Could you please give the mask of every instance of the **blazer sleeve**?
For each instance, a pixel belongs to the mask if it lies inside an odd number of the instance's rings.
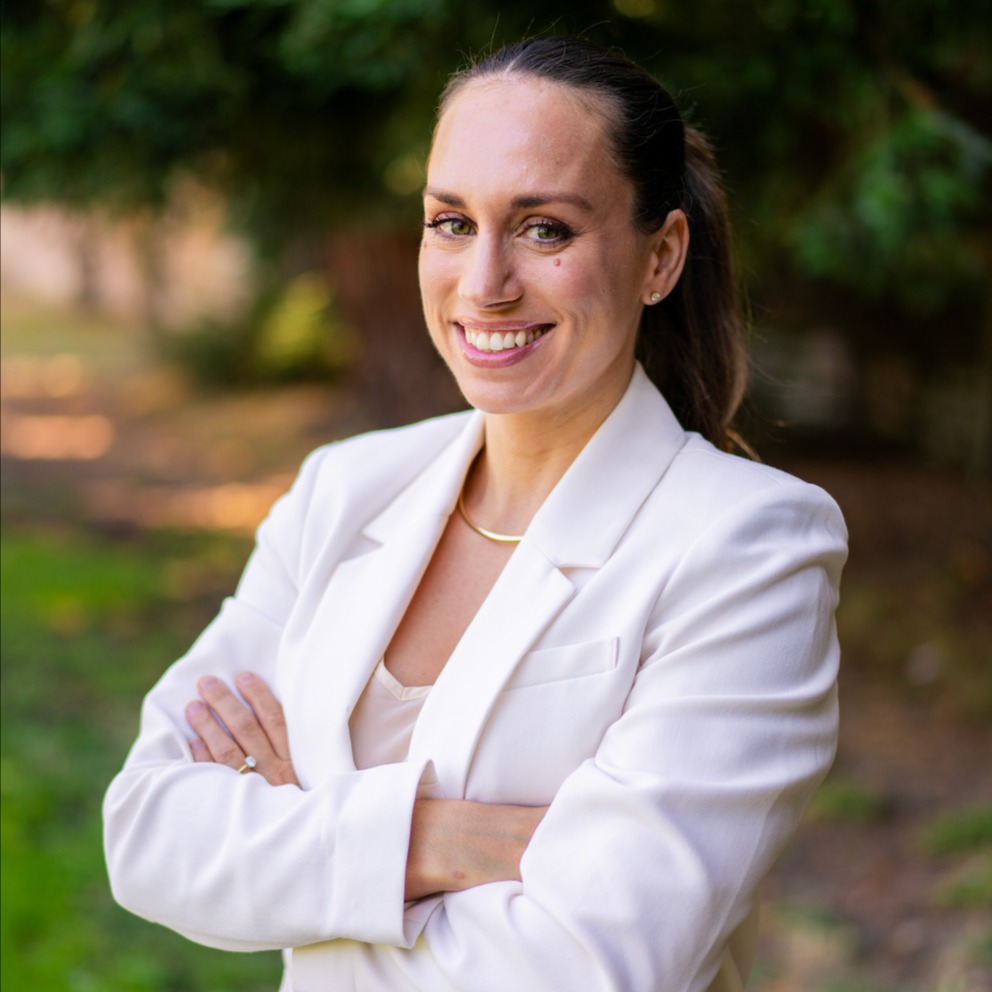
[[[423,941],[411,950],[379,948],[374,951],[415,987],[464,992],[499,992],[508,988],[576,988],[598,992],[703,992],[713,980],[729,937],[754,905],[757,886],[796,827],[804,807],[834,757],[837,728],[836,678],[839,655],[834,623],[840,573],[846,554],[846,530],[833,500],[816,488],[792,480],[763,488],[720,514],[694,540],[658,597],[646,630],[641,665],[621,716],[608,730],[597,752],[566,779],[522,858],[522,883],[498,883],[447,895],[426,924]]]
[[[223,765],[193,762],[187,740],[193,735],[184,718],[184,706],[196,696],[195,681],[210,672],[232,685],[235,674],[249,668],[273,684],[281,632],[295,604],[306,542],[316,536],[308,530],[308,518],[328,449],[320,449],[309,457],[291,491],[279,500],[259,530],[255,548],[237,590],[186,655],[167,671],[143,702],[139,736],[104,800],[105,852],[113,894],[125,908],[207,945],[233,950],[276,949],[344,936],[367,942],[405,944],[403,890],[412,809],[422,769],[400,764],[336,776],[309,792],[293,786],[270,787],[260,775],[239,775]],[[380,854],[375,859],[365,856],[371,843]]]

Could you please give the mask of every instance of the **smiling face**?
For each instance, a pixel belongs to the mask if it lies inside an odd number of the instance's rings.
[[[621,398],[633,369],[635,339],[643,304],[658,286],[659,236],[637,233],[632,224],[633,188],[610,161],[603,116],[585,94],[563,85],[524,76],[470,82],[451,99],[439,121],[429,162],[425,198],[425,226],[419,269],[425,316],[433,340],[469,402],[490,414],[529,414],[538,424],[580,417],[594,430]]]

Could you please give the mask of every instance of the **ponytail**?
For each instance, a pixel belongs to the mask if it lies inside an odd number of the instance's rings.
[[[743,318],[732,264],[730,224],[724,191],[711,146],[701,133],[687,124],[685,128],[685,158],[682,206],[689,223],[689,248],[682,275],[672,292],[659,305],[645,308],[638,337],[637,356],[685,429],[696,431],[726,451],[736,446],[746,449],[731,426],[744,393],[747,375]]]

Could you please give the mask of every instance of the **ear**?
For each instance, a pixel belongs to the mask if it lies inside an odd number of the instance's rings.
[[[669,212],[661,228],[650,236],[651,249],[648,268],[642,294],[643,302],[648,305],[656,304],[669,295],[680,277],[686,260],[689,243],[689,228],[685,213],[680,208]]]

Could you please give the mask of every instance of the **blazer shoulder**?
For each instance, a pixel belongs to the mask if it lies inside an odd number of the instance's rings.
[[[296,522],[303,544],[311,548],[321,547],[328,531],[344,519],[359,525],[377,515],[470,427],[473,410],[445,415],[402,427],[374,431],[322,445],[307,456],[290,492],[281,500],[280,515]]]
[[[808,519],[821,521],[846,540],[846,529],[841,511],[835,500],[822,488],[766,464],[723,452],[696,434],[690,434],[686,443],[676,455],[659,488],[659,494],[676,498],[665,502],[669,505],[674,502],[686,507],[695,519],[712,521],[738,512],[747,516],[761,506],[791,506]]]

